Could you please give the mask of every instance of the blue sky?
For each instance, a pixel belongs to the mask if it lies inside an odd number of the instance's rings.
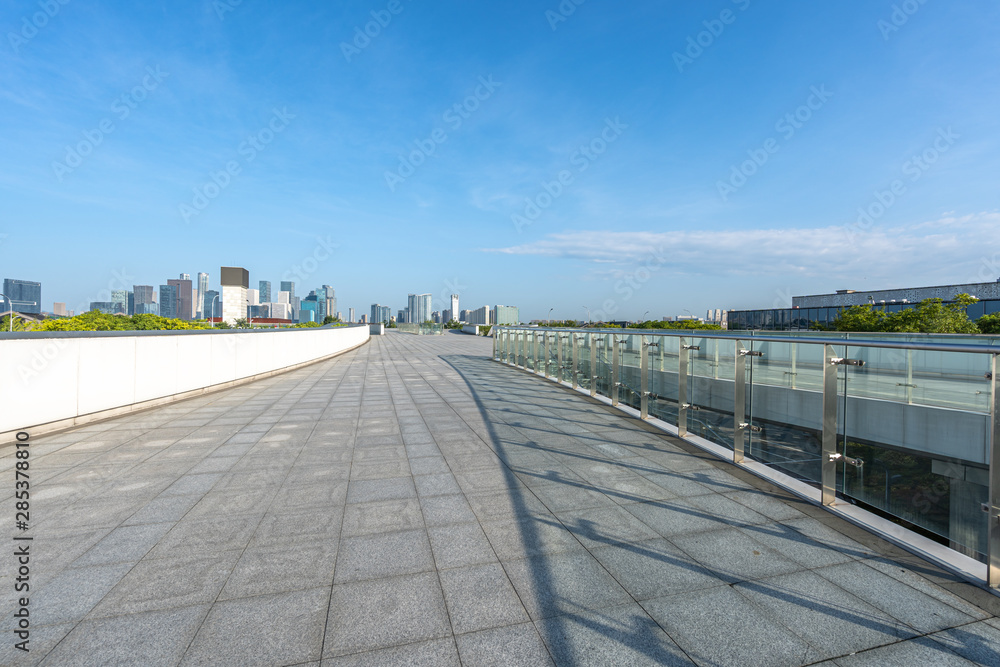
[[[0,198],[0,274],[43,282],[43,308],[99,300],[109,287],[164,283],[181,272],[207,271],[214,285],[222,265],[244,266],[255,281],[295,279],[300,295],[324,283],[336,287],[340,309],[366,312],[373,301],[401,309],[407,293],[461,294],[463,308],[500,303],[521,306],[522,317],[586,318],[587,310],[616,319],[786,304],[793,294],[990,280],[1000,277],[1000,71],[999,6],[994,0],[818,3],[727,0],[700,2],[515,1],[487,3],[417,0],[346,2],[177,1],[143,3],[17,0],[0,8]]]

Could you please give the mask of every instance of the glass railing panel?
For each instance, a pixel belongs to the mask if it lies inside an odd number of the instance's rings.
[[[912,401],[871,396],[873,387],[900,378],[885,358],[873,361],[875,348],[848,347],[847,359],[867,359],[864,367],[845,366],[847,394],[844,404],[846,436],[838,441],[844,456],[859,461],[859,466],[846,461],[838,467],[838,491],[853,501],[922,532],[964,554],[986,562],[989,514],[981,510],[988,501],[989,411],[980,391],[988,395],[988,383],[984,375],[990,356],[964,353],[915,351],[909,356],[915,387],[907,387],[915,397]],[[916,400],[923,388],[925,401]],[[878,374],[888,379],[880,382]]]
[[[596,374],[597,384],[597,394],[611,398],[612,374],[612,339],[610,334],[603,333],[595,334],[595,339],[597,363],[597,370]]]
[[[735,343],[729,340],[684,337],[688,346],[687,402],[689,406],[687,413],[687,433],[704,438],[712,442],[729,448],[733,447],[733,422],[732,407],[734,395],[733,383]]]
[[[762,356],[747,355],[747,423],[751,425],[745,432],[745,456],[774,468],[797,479],[818,485],[821,479],[822,416],[823,412],[822,376],[824,346],[804,343],[763,343],[751,341],[754,352],[760,352]],[[844,384],[840,382],[837,389],[842,392]]]
[[[990,384],[987,377],[990,366],[989,356],[985,355],[968,353],[857,347],[857,356],[866,363],[852,375],[854,394],[875,399],[953,409],[985,412],[989,410]]]
[[[678,410],[678,360],[679,338],[675,336],[660,335],[652,337],[652,341],[659,345],[650,349],[649,368],[649,414],[670,424],[677,426]]]
[[[641,389],[641,368],[642,336],[637,334],[619,334],[619,403],[640,409]]]
[[[562,351],[561,359],[562,363],[559,376],[562,381],[572,383],[572,339],[575,334],[572,332],[562,332],[560,335],[560,347]]]

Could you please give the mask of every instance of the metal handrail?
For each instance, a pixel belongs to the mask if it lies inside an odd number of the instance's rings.
[[[627,330],[615,329],[546,329],[544,331],[584,331],[588,333],[628,335],[649,335],[671,337],[705,338],[735,341],[752,341],[820,345],[833,345],[838,346],[931,351],[988,354],[1000,354],[1000,338],[997,346],[944,343],[927,343],[882,341],[858,339],[818,338],[799,338],[772,336],[759,336],[747,331],[747,336],[736,335],[744,332],[721,333],[699,330],[676,330],[672,331],[631,329]],[[526,327],[498,327],[503,330],[517,331],[534,330]]]

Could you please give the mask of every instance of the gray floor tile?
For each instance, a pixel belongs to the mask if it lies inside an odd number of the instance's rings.
[[[379,501],[403,499],[416,497],[416,490],[414,486],[414,479],[410,477],[400,477],[371,480],[355,480],[350,482],[347,495],[347,502],[351,504]]]
[[[255,665],[290,665],[320,658],[330,591],[330,587],[310,590],[219,602],[215,604],[184,657],[181,665],[188,666],[202,665],[214,667],[228,666],[239,667]]]
[[[427,526],[440,526],[459,523],[477,522],[477,518],[464,495],[457,495],[437,496],[420,499],[420,506],[422,510],[424,520]]]
[[[529,618],[517,596],[500,563],[493,563],[443,571],[439,573],[454,633],[459,634],[527,622]]]
[[[670,539],[674,544],[717,577],[729,583],[758,579],[781,574],[786,574],[802,570],[804,567],[786,558],[776,551],[768,548],[745,532],[738,528],[724,528],[701,533],[681,535]]]
[[[90,615],[93,617],[104,617],[189,606],[214,602],[239,557],[240,552],[234,551],[211,555],[190,555],[173,558],[145,560],[136,565],[101,601]]]
[[[625,590],[610,576],[590,554],[584,551],[579,551],[505,562],[503,566],[518,593],[519,597],[533,620],[586,609],[597,609],[626,603],[632,600]]]
[[[1000,665],[1000,628],[989,622],[978,622],[930,635],[931,639],[963,657],[979,665]]]
[[[397,647],[330,658],[323,660],[322,667],[394,667],[402,665],[409,667],[461,667],[461,662],[453,639],[449,638],[415,643]]]
[[[456,637],[458,648],[464,667],[507,667],[513,665],[521,667],[546,667],[553,664],[550,655],[533,624],[526,623],[466,634]]]
[[[918,637],[910,641],[900,642],[839,658],[835,661],[839,667],[912,667],[916,665],[940,667],[972,667],[972,665],[989,663],[974,663],[954,653],[941,644],[927,637]]]
[[[334,586],[330,608],[323,657],[329,657],[383,648],[449,636],[451,631],[444,600],[436,573],[431,572],[421,574],[346,584]]]
[[[73,563],[72,567],[138,561],[174,526],[173,522],[127,526],[116,528]]]
[[[405,499],[349,505],[345,508],[342,532],[345,537],[414,529],[423,527],[423,520],[420,503],[415,499]]]
[[[345,538],[341,542],[334,582],[339,583],[397,576],[434,570],[435,566],[427,535],[423,530],[406,531]]]
[[[767,667],[795,667],[816,661],[821,656],[805,642],[775,620],[762,608],[754,604],[732,587],[720,586],[644,601],[642,605],[653,619],[658,622],[691,659],[702,665],[739,665]]]
[[[85,621],[76,626],[49,655],[47,664],[70,666],[113,665],[177,665],[208,612],[208,604],[169,610],[133,614]]]
[[[820,659],[831,658],[912,638],[916,633],[891,617],[811,572],[801,572],[765,580],[737,584],[735,588],[757,605],[766,609],[772,617],[821,652]]]
[[[431,527],[427,529],[436,565],[439,570],[472,565],[497,562],[498,558],[479,523],[465,523]]]
[[[328,542],[300,545],[290,545],[274,547],[250,548],[243,552],[218,599],[226,599],[278,593],[332,585],[337,553],[337,539]]]
[[[813,570],[819,575],[912,628],[922,635],[972,622],[976,619],[943,602],[937,600],[895,579],[886,576],[868,566],[865,561],[853,561],[845,564]]]
[[[578,611],[572,614],[534,621],[539,634],[555,658],[556,664],[575,665],[657,665],[686,666],[692,664],[680,649],[636,603],[602,609],[595,611]]]
[[[133,569],[134,563],[116,563],[64,570],[41,586],[36,583],[36,592],[29,597],[32,616],[32,625],[54,625],[82,619]]]
[[[604,547],[591,552],[620,584],[637,600],[644,600],[673,594],[725,585],[726,582],[716,577],[667,540],[657,539],[647,541]]]

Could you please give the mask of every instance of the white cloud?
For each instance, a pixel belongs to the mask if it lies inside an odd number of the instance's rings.
[[[838,278],[843,277],[898,278],[909,275],[928,279],[936,274],[951,280],[975,281],[998,278],[980,278],[981,268],[1000,248],[1000,212],[984,212],[959,217],[952,214],[937,220],[892,227],[875,225],[868,231],[850,233],[846,227],[653,232],[643,231],[572,231],[550,235],[539,241],[485,251],[505,254],[581,260],[586,262],[634,265],[648,261],[653,255],[666,256],[666,270],[686,274],[724,274]]]

